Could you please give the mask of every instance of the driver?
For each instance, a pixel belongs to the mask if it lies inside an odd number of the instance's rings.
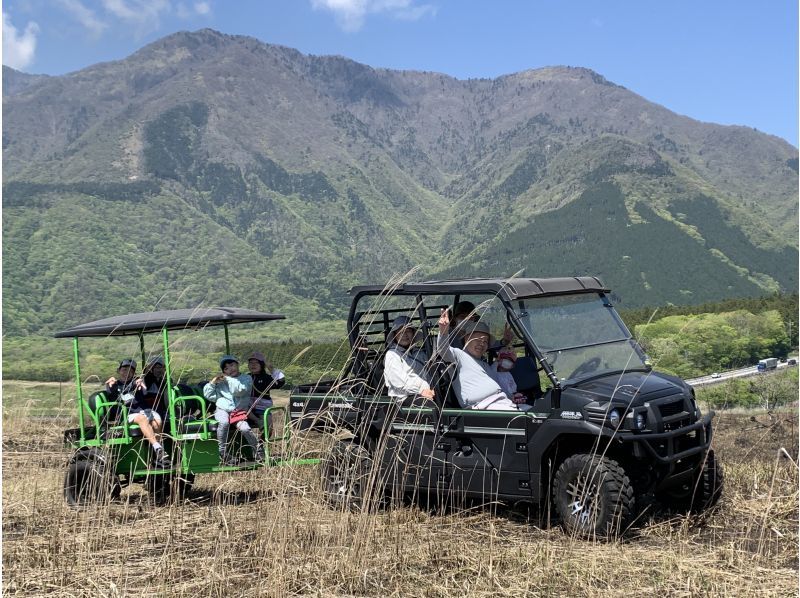
[[[427,379],[426,365],[428,361],[428,356],[424,351],[412,347],[416,330],[408,316],[398,316],[394,321],[388,337],[389,346],[384,359],[384,378],[388,393],[397,403],[401,403],[411,395],[418,395],[426,399],[433,399],[435,394]]]
[[[462,407],[471,409],[514,410],[527,410],[529,405],[514,403],[525,398],[521,395],[514,395],[514,401],[506,395],[496,377],[496,373],[487,362],[482,359],[490,344],[490,330],[484,322],[470,322],[462,324],[464,344],[464,350],[450,346],[449,317],[446,310],[442,310],[439,322],[439,333],[437,341],[437,351],[445,361],[457,363],[457,374],[453,380],[455,393]]]

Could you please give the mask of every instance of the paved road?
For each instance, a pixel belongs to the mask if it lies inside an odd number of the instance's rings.
[[[719,376],[715,378],[710,375],[699,377],[694,379],[686,380],[686,382],[693,386],[702,386],[724,382],[734,378],[754,376],[759,374],[756,366],[749,366],[747,367],[723,372],[719,372]],[[777,368],[781,369],[789,365],[785,362],[779,362]]]

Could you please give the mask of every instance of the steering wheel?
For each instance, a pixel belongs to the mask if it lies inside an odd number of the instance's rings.
[[[580,365],[570,374],[569,378],[572,379],[585,374],[589,374],[597,370],[601,363],[601,357],[595,356]]]

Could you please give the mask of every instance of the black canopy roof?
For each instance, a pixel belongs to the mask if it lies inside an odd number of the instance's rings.
[[[55,334],[55,338],[70,337],[97,337],[134,335],[159,331],[165,328],[169,330],[203,328],[213,326],[285,319],[284,315],[272,314],[246,309],[227,307],[211,307],[207,308],[195,308],[137,313],[103,319],[79,325]]]
[[[374,285],[353,287],[349,292],[354,296],[360,295],[387,294],[397,295],[438,294],[444,295],[495,294],[508,300],[513,300],[521,297],[588,292],[610,292],[597,277],[566,277],[564,278],[507,278],[485,279],[466,279],[418,282],[409,282],[395,287]]]

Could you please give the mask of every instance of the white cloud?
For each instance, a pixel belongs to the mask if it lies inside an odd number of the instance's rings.
[[[99,35],[108,25],[97,17],[94,11],[87,7],[79,0],[59,0],[60,3],[78,22],[95,35]]]
[[[195,2],[194,6],[195,12],[199,15],[204,15],[202,16],[208,15],[211,11],[211,7],[210,2],[206,1],[199,2]]]
[[[338,22],[342,29],[348,32],[357,32],[363,25],[367,14],[385,13],[394,18],[411,21],[419,19],[427,15],[435,15],[436,7],[429,4],[416,5],[415,0],[311,0],[313,9],[323,9],[334,13]]]
[[[7,12],[2,12],[2,60],[3,64],[16,69],[21,69],[25,68],[33,62],[39,30],[38,25],[34,22],[28,22],[23,33],[20,33],[13,25]]]
[[[208,1],[199,1],[194,3],[191,7],[187,6],[184,2],[180,2],[176,5],[175,14],[181,19],[190,19],[199,16],[203,17],[211,15],[211,3]]]
[[[138,26],[139,30],[153,30],[159,27],[161,14],[170,11],[171,5],[169,0],[102,0],[102,5],[107,12],[121,20]]]

